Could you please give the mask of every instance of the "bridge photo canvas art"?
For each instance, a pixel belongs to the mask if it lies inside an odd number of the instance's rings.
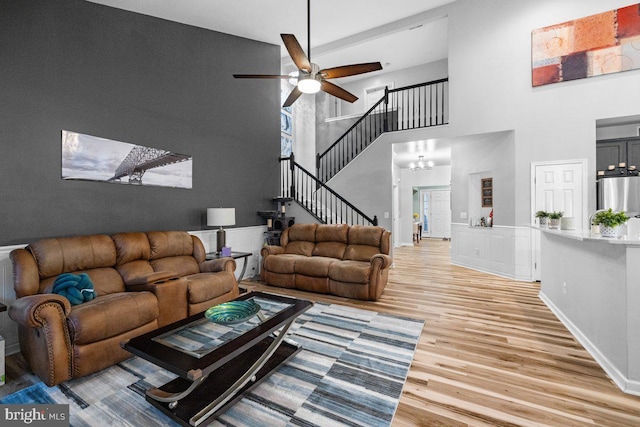
[[[106,139],[89,135],[63,130],[62,135],[62,178],[69,180],[86,180],[125,184],[161,186],[192,189],[192,157],[187,155],[175,153],[170,151]]]

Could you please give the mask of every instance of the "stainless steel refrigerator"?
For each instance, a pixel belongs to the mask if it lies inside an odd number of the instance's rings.
[[[626,177],[602,178],[597,181],[598,203],[598,209],[607,209],[611,208],[614,212],[623,211],[632,217],[640,214],[640,176],[630,176]]]

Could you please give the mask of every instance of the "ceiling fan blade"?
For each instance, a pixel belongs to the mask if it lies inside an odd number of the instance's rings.
[[[302,93],[297,87],[293,87],[295,88],[293,89],[284,103],[282,107],[288,107],[292,105],[302,94]]]
[[[247,78],[268,79],[287,79],[291,78],[291,76],[285,75],[263,75],[243,74],[234,74],[233,77],[236,78]]]
[[[321,81],[321,90],[327,93],[344,100],[351,103],[355,102],[359,98],[347,91],[334,84],[327,81]]]
[[[323,77],[327,79],[344,77],[356,75],[375,71],[382,70],[382,66],[380,62],[373,62],[371,63],[366,63],[349,65],[336,67],[332,68],[324,69],[319,72]]]
[[[311,72],[311,65],[309,60],[307,56],[294,35],[292,34],[281,34],[281,37],[289,54],[297,68],[301,70],[304,70],[309,73]]]

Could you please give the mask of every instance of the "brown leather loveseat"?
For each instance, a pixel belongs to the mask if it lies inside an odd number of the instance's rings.
[[[96,372],[132,356],[120,347],[121,342],[238,296],[238,286],[234,274],[236,263],[230,258],[207,261],[203,244],[197,237],[181,231],[144,232],[43,239],[11,252],[16,300],[9,308],[9,315],[18,325],[20,349],[32,370],[48,386]],[[72,306],[67,297],[51,292],[57,277],[64,273],[87,274],[93,285],[95,298]]]
[[[390,232],[381,227],[356,225],[296,224],[284,230],[281,236],[281,246],[264,246],[261,251],[262,259],[261,280],[270,285],[364,300],[378,300],[388,281],[388,271],[392,263],[390,255]]]

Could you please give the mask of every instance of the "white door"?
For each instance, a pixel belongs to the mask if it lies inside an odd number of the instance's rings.
[[[533,180],[531,223],[535,223],[535,212],[542,210],[548,212],[561,211],[565,217],[573,217],[578,230],[583,228],[585,219],[586,185],[584,174],[586,167],[585,161],[568,161],[564,163],[557,162],[546,164],[534,164],[532,172]],[[534,231],[532,236],[533,240],[533,276],[534,280],[540,280],[540,231]]]
[[[431,225],[430,202],[430,197],[431,191],[427,190],[420,190],[420,202],[422,207],[422,211],[420,213],[420,220],[422,224],[422,237],[431,237]]]
[[[430,236],[440,238],[451,238],[451,213],[450,190],[432,190],[430,200],[430,214],[431,218]]]

